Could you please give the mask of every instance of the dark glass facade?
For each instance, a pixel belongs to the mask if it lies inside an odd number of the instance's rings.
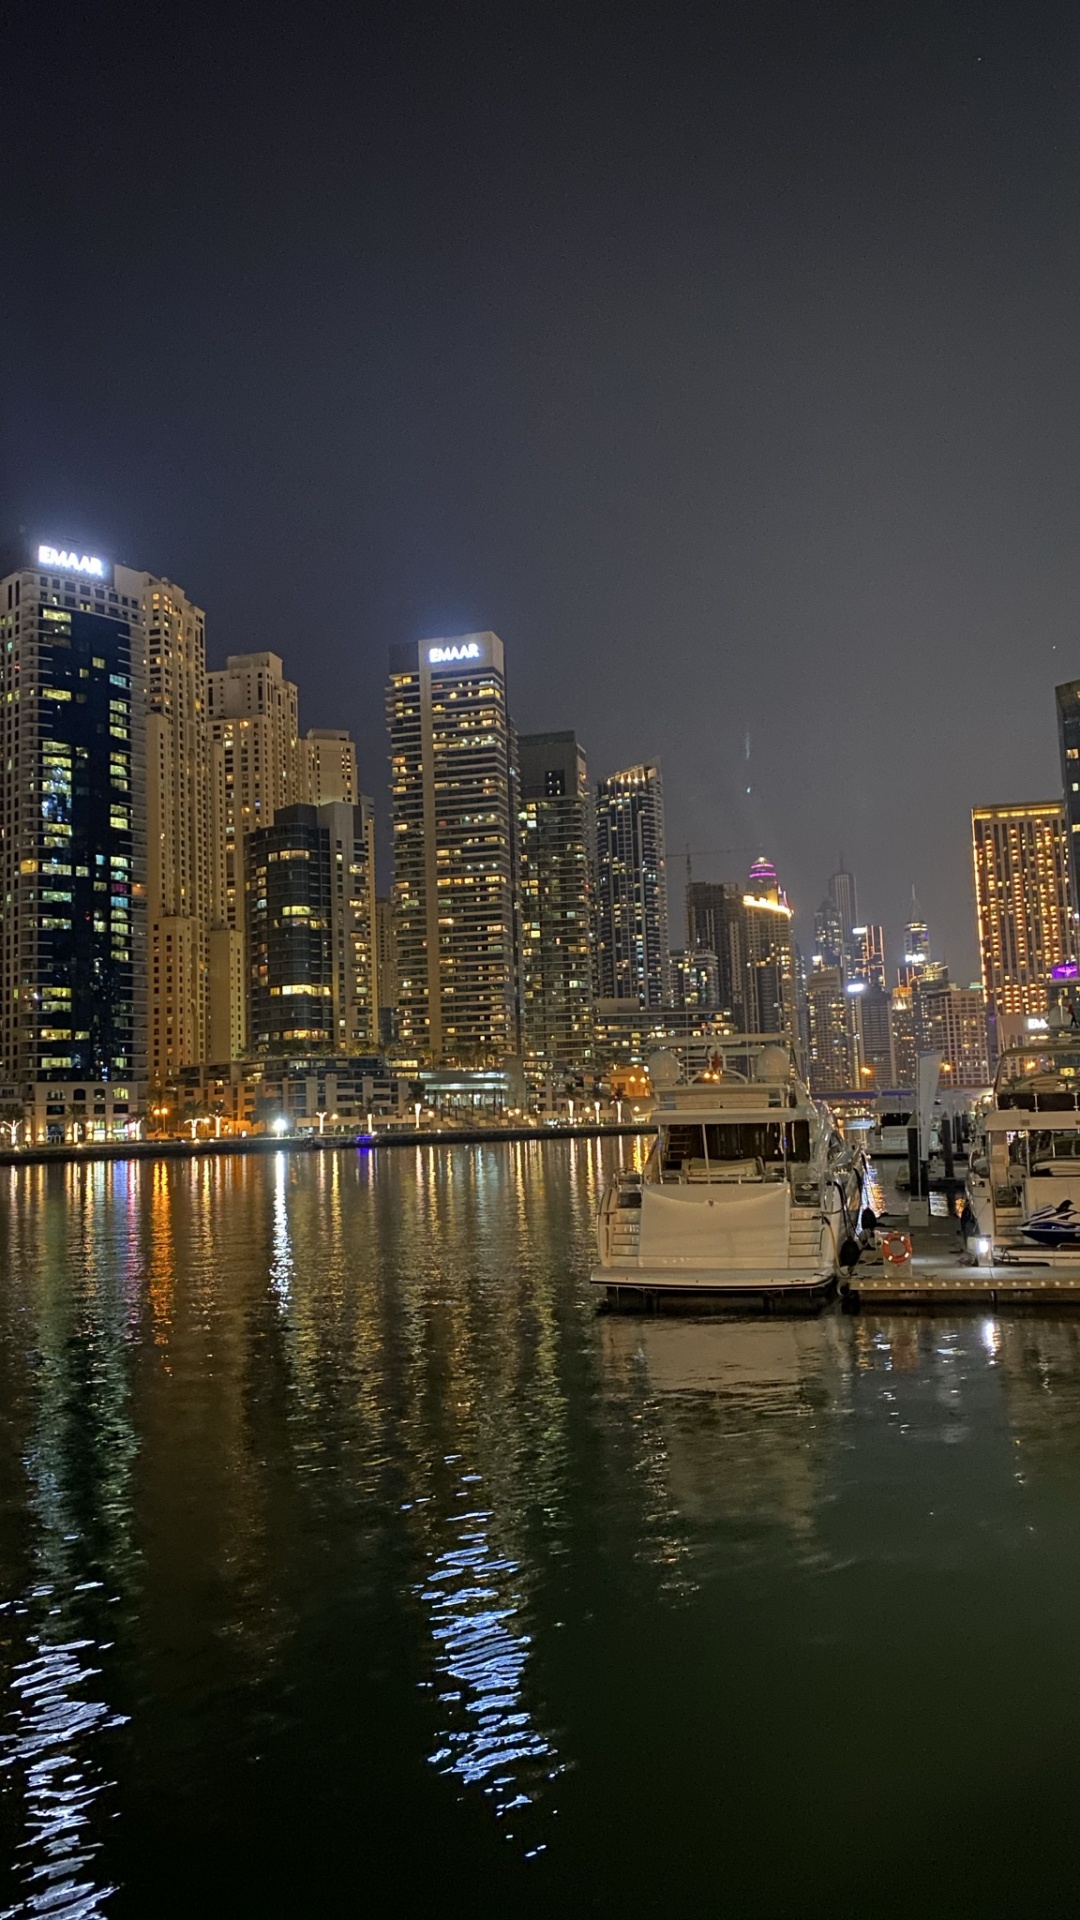
[[[330,833],[313,806],[300,804],[279,809],[272,824],[247,836],[247,930],[250,991],[250,1031],[252,1048],[258,1052],[328,1051],[334,1047],[334,977],[331,930],[332,898]]]
[[[5,912],[0,983],[3,993],[0,1039],[3,1073],[24,1082],[137,1082],[145,1076],[145,859],[141,616],[137,597],[117,591],[110,568],[93,581],[23,568],[0,581],[0,695],[3,715],[2,880]]]

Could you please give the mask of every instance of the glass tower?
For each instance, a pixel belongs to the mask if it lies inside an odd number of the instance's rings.
[[[4,905],[0,965],[0,1071],[31,1099],[35,1082],[57,1090],[49,1111],[64,1117],[65,1102],[80,1100],[88,1120],[105,1111],[105,1088],[110,1090],[109,1111],[133,1109],[146,1073],[146,887],[142,576],[92,555],[43,543],[10,560],[0,575],[0,885]]]

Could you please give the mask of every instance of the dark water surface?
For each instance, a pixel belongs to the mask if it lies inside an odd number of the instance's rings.
[[[30,1168],[0,1173],[0,1915],[121,1916],[456,1914],[1005,1915],[1067,1911],[1075,1904],[1080,1753],[1080,1323],[1046,1318],[843,1318],[734,1324],[599,1317],[586,1280],[597,1191],[615,1143],[535,1144],[186,1163]]]

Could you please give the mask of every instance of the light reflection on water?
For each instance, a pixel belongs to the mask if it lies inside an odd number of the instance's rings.
[[[97,1759],[101,1735],[124,1724],[124,1719],[94,1695],[102,1673],[94,1663],[96,1644],[89,1639],[59,1640],[52,1624],[27,1633],[28,1657],[13,1664],[8,1683],[13,1704],[0,1734],[0,1769],[21,1801],[24,1832],[17,1844],[17,1870],[24,1886],[21,1903],[0,1910],[0,1920],[23,1914],[49,1915],[56,1920],[83,1920],[104,1913],[113,1885],[97,1877],[96,1860],[103,1842],[93,1837],[91,1815],[95,1803],[111,1790]],[[36,1590],[24,1605],[0,1607],[0,1619],[41,1611],[54,1594],[48,1587]]]
[[[488,1530],[494,1517],[489,1509],[467,1505],[479,1495],[478,1475],[465,1474],[458,1494],[468,1508],[447,1522],[451,1541],[433,1556],[419,1596],[430,1611],[431,1630],[437,1651],[435,1692],[440,1713],[439,1744],[429,1757],[434,1767],[487,1794],[501,1819],[530,1807],[561,1769],[553,1743],[533,1724],[525,1701],[524,1682],[531,1637],[521,1623],[520,1567],[495,1549]],[[544,1851],[542,1841],[526,1852]]]
[[[1047,1807],[1072,1791],[1070,1701],[1080,1696],[1070,1600],[1080,1581],[1080,1325],[1042,1319],[843,1316],[738,1323],[600,1315],[587,1285],[598,1189],[616,1148],[610,1143],[556,1143],[19,1171],[0,1178],[0,1868],[0,1914],[161,1920],[202,1910],[286,1914],[334,1910],[311,1862],[393,1878],[403,1912],[557,1911],[628,1915],[725,1900],[739,1915],[938,1912],[919,1837],[953,1811],[965,1878],[952,1888],[952,1910],[1017,1910],[980,1768],[1003,1779],[1019,1754]],[[1037,1850],[1014,1839],[1018,1874],[1055,1911],[1057,1856],[1044,1831]],[[946,1748],[928,1740],[946,1672],[954,1714]],[[860,1850],[837,1782],[860,1782]],[[887,1738],[866,1703],[887,1700]]]

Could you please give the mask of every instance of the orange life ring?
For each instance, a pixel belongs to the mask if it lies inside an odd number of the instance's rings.
[[[912,1252],[912,1244],[910,1238],[904,1233],[894,1230],[885,1235],[882,1242],[883,1259],[891,1264],[904,1264],[910,1260]]]

